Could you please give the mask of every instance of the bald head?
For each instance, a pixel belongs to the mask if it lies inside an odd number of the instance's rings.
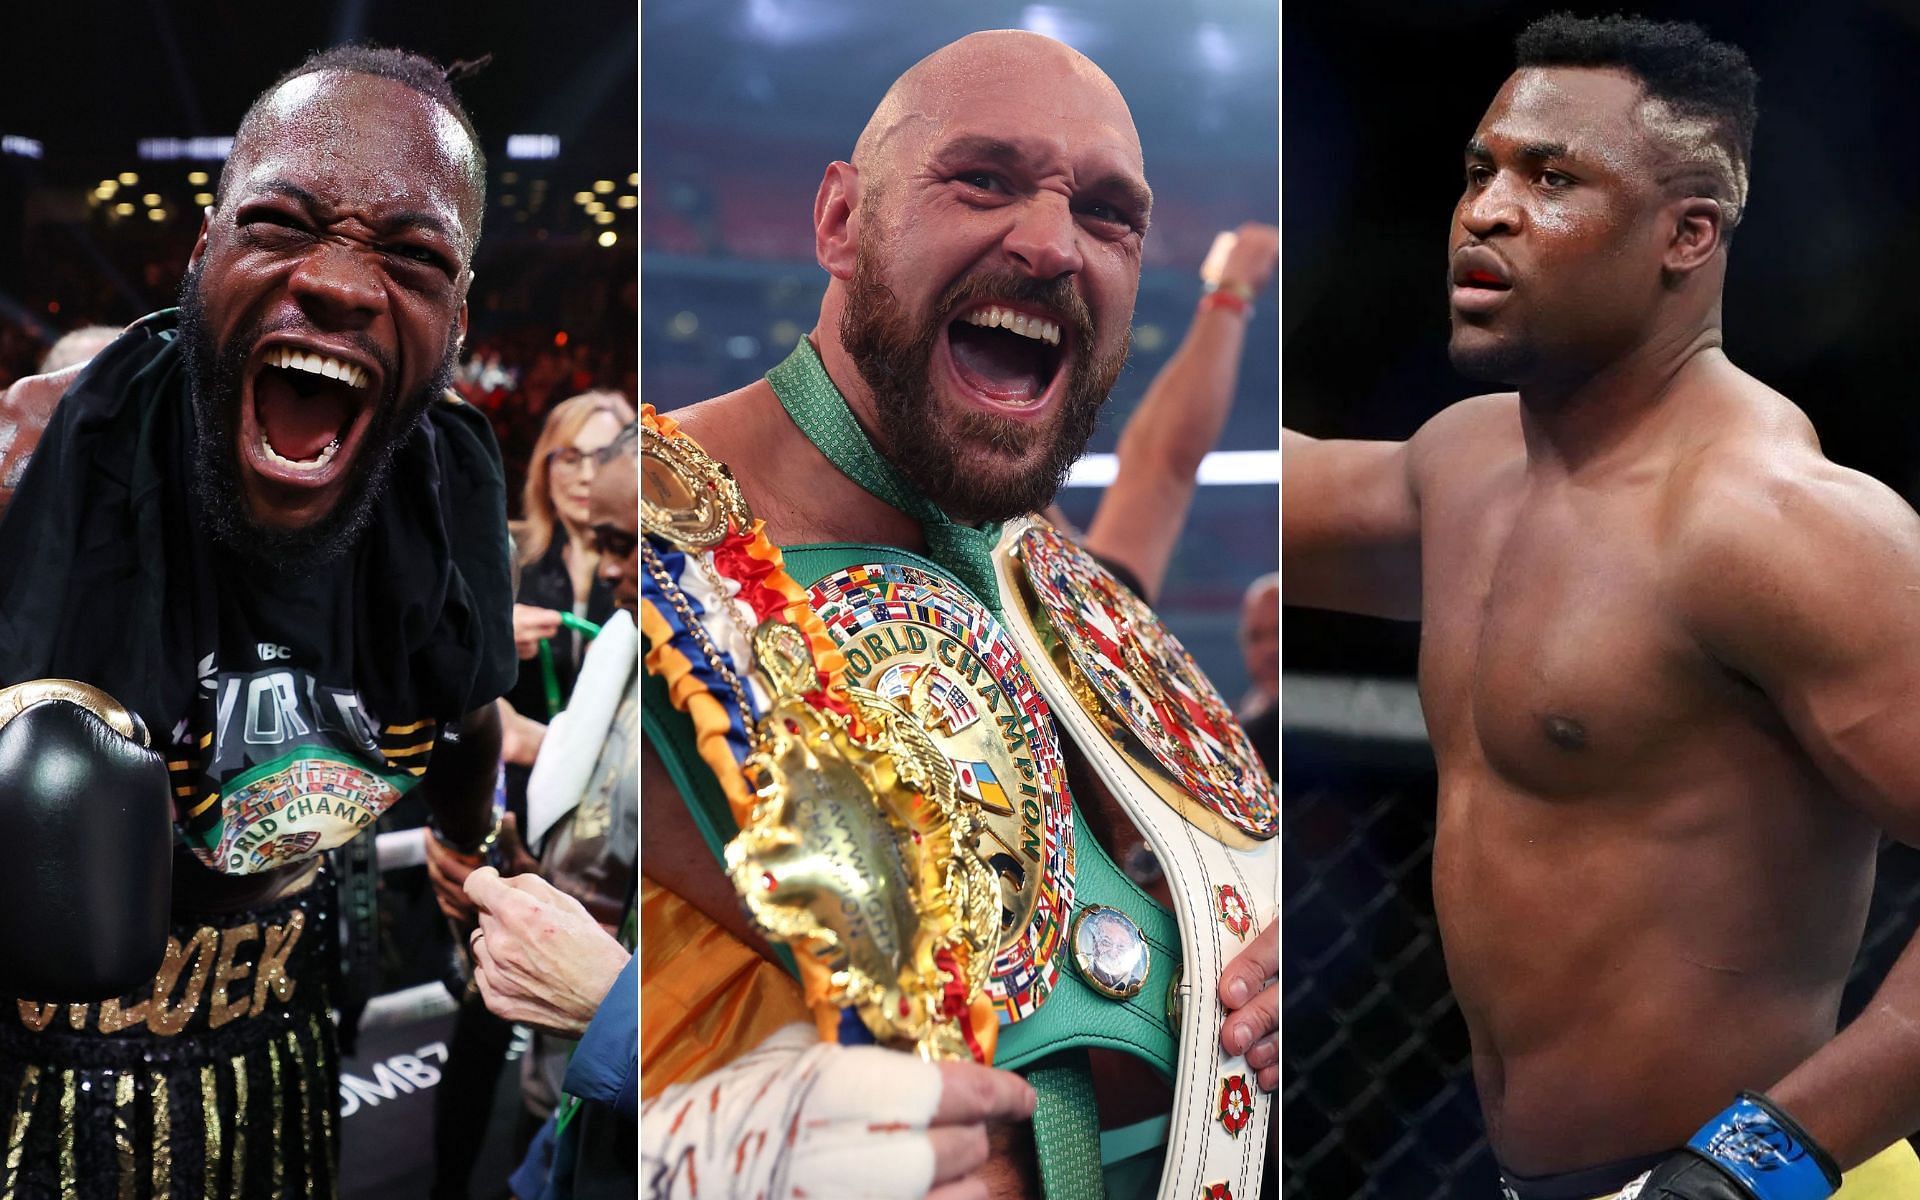
[[[1046,129],[1061,116],[1093,121],[1130,150],[1133,170],[1144,171],[1139,140],[1127,104],[1116,86],[1096,64],[1076,50],[1052,38],[1022,30],[995,30],[972,33],[931,53],[904,72],[888,90],[858,138],[851,161],[871,183],[881,182],[986,98],[1005,99],[1029,108],[1034,129]]]
[[[816,336],[829,373],[894,466],[952,515],[992,521],[1046,504],[1085,445],[1125,357],[1151,205],[1139,137],[1125,102],[1111,80],[1083,55],[1051,39],[1015,30],[969,35],[916,63],[891,86],[858,139],[850,161],[828,163],[814,204],[816,258],[830,275]]]

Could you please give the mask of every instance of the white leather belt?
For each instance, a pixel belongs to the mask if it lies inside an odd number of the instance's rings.
[[[1224,1015],[1216,995],[1222,969],[1278,912],[1277,800],[1263,768],[1216,692],[1150,610],[1087,556],[1040,520],[1009,521],[994,555],[1007,626],[1050,705],[1060,729],[1076,744],[1157,855],[1173,896],[1183,952],[1178,1065],[1166,1156],[1158,1196],[1163,1200],[1216,1196],[1253,1200],[1259,1195],[1272,1104],[1243,1057],[1226,1055],[1219,1044]],[[1029,568],[1049,573],[1030,581]]]

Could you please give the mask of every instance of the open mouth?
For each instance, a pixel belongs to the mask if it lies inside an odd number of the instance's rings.
[[[1037,417],[1058,394],[1073,343],[1058,317],[1035,307],[985,303],[962,312],[947,325],[944,340],[950,373],[965,397],[990,410],[1022,418]]]
[[[357,358],[307,345],[279,342],[258,351],[243,399],[240,426],[241,458],[258,476],[283,487],[307,489],[324,487],[338,479],[351,460],[374,409],[379,381],[378,371]]]

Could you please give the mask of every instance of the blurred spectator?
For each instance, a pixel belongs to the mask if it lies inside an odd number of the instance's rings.
[[[1270,573],[1255,580],[1246,591],[1242,605],[1239,634],[1244,661],[1251,686],[1236,715],[1273,778],[1278,778],[1279,729],[1279,622],[1280,594],[1278,573]]]
[[[607,930],[630,942],[637,883],[638,807],[637,741],[638,633],[633,619],[637,606],[638,511],[637,424],[616,428],[585,461],[590,501],[580,527],[590,530],[595,563],[612,613],[589,648],[567,706],[547,725],[532,722],[530,745],[539,757],[526,786],[526,822],[505,822],[499,848],[509,872],[538,872],[574,900]],[[470,1004],[462,1010],[436,1112],[437,1195],[464,1195],[479,1131],[483,1132],[510,1024]],[[562,1107],[573,1043],[538,1031],[524,1064],[525,1133]],[[553,455],[577,444],[606,412],[593,406],[609,398],[583,396],[556,410],[551,427],[575,423],[576,442],[557,442]],[[592,1171],[618,1178],[623,1160],[629,1173],[635,1145],[629,1127],[611,1146],[592,1151]],[[472,869],[430,839],[429,867],[460,883]],[[520,828],[542,853],[536,864],[521,846]],[[564,523],[550,530],[555,541],[565,536]],[[537,1146],[550,1152],[553,1139],[544,1136]]]
[[[638,604],[638,443],[636,422],[598,452],[599,468],[591,486],[591,526],[599,553],[598,570],[617,609],[593,643],[573,699],[545,736],[528,787],[528,842],[538,849],[540,874],[586,907],[608,930],[632,931],[638,875],[638,725],[639,639],[635,620]],[[536,1031],[533,1045],[523,1062],[523,1092],[530,1112],[540,1116],[558,1106],[571,1044]]]
[[[512,526],[522,573],[514,619],[516,648],[523,665],[517,683],[501,703],[509,776],[509,799],[523,810],[526,772],[533,762],[541,732],[531,727],[549,720],[562,708],[576,678],[582,645],[579,632],[563,629],[560,614],[567,611],[601,625],[614,607],[609,588],[597,579],[598,555],[593,546],[589,521],[589,494],[596,472],[595,455],[637,418],[625,398],[612,392],[588,392],[565,401],[551,411],[531,457],[523,490],[523,519]]]
[[[49,374],[73,365],[86,362],[117,338],[121,331],[119,327],[104,325],[90,325],[72,331],[59,338],[47,352],[38,365],[38,374]]]
[[[589,493],[596,474],[595,455],[635,419],[632,408],[615,392],[590,392],[567,399],[549,413],[526,474],[523,496],[525,519],[513,525],[520,574],[514,623],[521,668],[514,688],[498,702],[502,722],[504,771],[508,807],[517,828],[525,828],[527,779],[548,723],[569,700],[580,668],[582,641],[580,633],[561,627],[562,610],[601,626],[615,610],[611,589],[595,577],[600,562],[590,532]],[[436,1091],[434,1200],[464,1200],[481,1143],[491,1117],[494,1092],[512,1034],[511,1024],[489,1013],[477,995],[463,997],[445,1064],[446,1085]],[[521,856],[508,870],[532,868],[532,859]],[[520,1130],[522,1142],[536,1126],[530,1119]]]

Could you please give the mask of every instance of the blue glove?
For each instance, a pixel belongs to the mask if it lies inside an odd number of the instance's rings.
[[[1826,1200],[1840,1187],[1841,1174],[1836,1163],[1800,1125],[1761,1094],[1745,1090],[1734,1104],[1703,1126],[1683,1150],[1654,1168],[1640,1189],[1639,1200]]]

